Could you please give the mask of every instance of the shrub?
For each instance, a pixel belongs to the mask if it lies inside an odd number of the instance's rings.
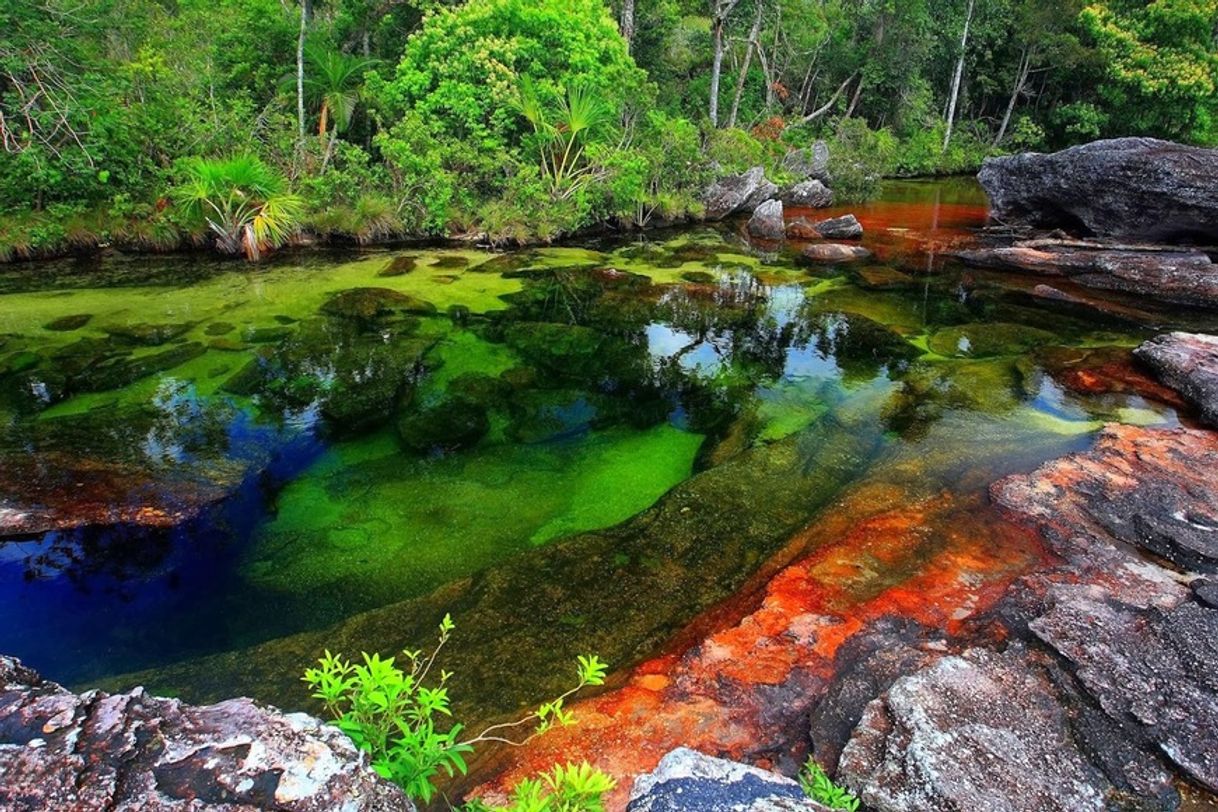
[[[866,200],[878,194],[883,177],[892,174],[896,165],[897,142],[891,132],[885,129],[871,130],[863,119],[848,118],[840,121],[829,139],[829,165],[830,185],[838,201],[845,202]]]
[[[826,772],[813,758],[809,757],[800,772],[798,778],[801,787],[806,795],[815,801],[832,809],[856,812],[860,805],[859,799],[847,790],[833,782]]]
[[[604,812],[603,795],[615,787],[616,782],[609,776],[585,763],[578,765],[555,766],[551,771],[537,778],[521,780],[515,788],[512,801],[506,806],[491,806],[478,801],[465,805],[465,812]]]
[[[458,723],[445,724],[444,718],[452,716],[447,686],[453,674],[441,669],[437,678],[432,674],[438,656],[455,627],[447,614],[439,626],[439,642],[429,654],[409,650],[402,652],[409,670],[398,668],[394,658],[383,658],[376,654],[362,654],[362,664],[356,664],[327,651],[316,668],[306,669],[303,679],[339,726],[369,756],[375,772],[402,787],[409,797],[428,802],[436,792],[432,781],[442,770],[449,776],[467,771],[465,757],[479,743],[493,741],[520,745],[556,725],[569,725],[575,721],[563,703],[582,688],[603,684],[607,667],[595,655],[579,656],[576,686],[517,721],[489,726],[478,735],[462,738],[463,726]],[[531,724],[532,732],[520,742],[507,738],[508,731],[522,729]]]

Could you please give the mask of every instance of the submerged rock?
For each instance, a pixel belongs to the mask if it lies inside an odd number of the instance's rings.
[[[434,305],[409,295],[388,288],[366,287],[341,291],[330,298],[321,306],[321,311],[328,315],[362,321],[369,321],[398,312],[427,315],[433,314],[437,311]]]
[[[159,346],[169,342],[183,335],[193,328],[194,324],[187,322],[174,324],[152,324],[144,323],[122,324],[113,324],[102,327],[103,331],[109,335],[124,342],[149,346]]]
[[[806,246],[801,250],[801,256],[805,259],[818,264],[836,264],[861,261],[871,257],[871,252],[862,246],[833,243],[819,243]]]
[[[757,207],[747,224],[748,233],[754,237],[770,240],[782,240],[785,235],[783,217],[783,202],[776,200],[768,200]]]
[[[410,450],[418,453],[445,452],[473,446],[489,431],[490,424],[486,406],[463,398],[452,398],[417,411],[409,410],[398,420],[397,427],[402,444]]]
[[[324,812],[403,812],[415,808],[398,788],[378,777],[344,732],[304,714],[286,714],[248,699],[233,699],[213,705],[191,706],[178,700],[149,696],[140,688],[114,696],[96,690],[77,695],[41,678],[12,658],[0,657],[0,807],[15,812],[70,809],[76,812],[204,812]]]
[[[636,779],[627,810],[631,812],[734,812],[741,809],[750,812],[779,812],[786,810],[805,812],[828,812],[827,808],[808,799],[795,781],[768,771],[723,759],[711,757],[682,746],[668,753],[653,771]]]
[[[45,330],[60,332],[69,332],[79,329],[89,323],[92,318],[92,314],[77,314],[60,317],[44,325]]]
[[[1064,229],[1076,233],[1161,242],[1188,240],[1218,242],[1218,186],[1213,182],[1218,173],[1218,151],[1147,138],[1122,138],[1094,142],[1050,154],[1029,153],[985,160],[978,177],[990,200],[992,218],[1002,223]]]
[[[947,357],[978,358],[1021,354],[1032,348],[1052,343],[1057,340],[1055,335],[1045,330],[1018,324],[1004,323],[978,323],[945,328],[935,331],[928,341],[928,346],[933,352]]]
[[[413,271],[417,264],[417,257],[410,255],[396,256],[383,268],[376,275],[381,278],[390,278],[405,275]]]
[[[1134,351],[1135,356],[1153,369],[1159,379],[1176,390],[1197,407],[1205,421],[1218,428],[1218,337],[1207,335],[1176,332],[1159,336],[1144,343]]]
[[[740,175],[726,177],[718,180],[707,189],[703,196],[706,218],[710,220],[720,220],[737,213],[750,213],[762,203],[778,196],[778,187],[766,178],[763,167],[757,166]]]

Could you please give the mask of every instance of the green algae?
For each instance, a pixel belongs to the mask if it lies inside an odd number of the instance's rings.
[[[456,454],[440,458],[404,458],[388,436],[378,435],[334,448],[278,496],[276,517],[260,530],[240,570],[258,588],[365,608],[423,593],[494,563],[516,551],[566,535],[612,525],[639,512],[689,475],[701,438],[665,425],[641,432],[620,429],[594,433],[576,443],[496,446],[471,454]]]

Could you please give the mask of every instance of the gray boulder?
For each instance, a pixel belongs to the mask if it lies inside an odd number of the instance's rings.
[[[1125,138],[1093,142],[1051,154],[1028,153],[986,160],[978,176],[990,199],[992,218],[1003,223],[1063,229],[1072,233],[1157,242],[1198,241],[1212,244],[1218,240],[1218,151],[1147,138]]]
[[[871,252],[862,246],[833,243],[818,243],[806,246],[801,250],[800,254],[803,259],[815,264],[838,264],[865,260],[871,256]]]
[[[1074,741],[1069,717],[1047,672],[1030,654],[1017,649],[1001,654],[975,648],[960,656],[947,656],[915,674],[898,679],[887,692],[869,704],[856,731],[844,749],[839,765],[839,779],[859,793],[865,806],[883,812],[909,812],[1000,809],[1015,812],[1106,810],[1113,787],[1101,772],[1086,759]]]
[[[827,808],[808,799],[795,781],[767,771],[723,759],[711,757],[687,748],[679,748],[667,754],[653,772],[636,778],[627,809],[631,812],[828,812]]]
[[[815,229],[824,239],[860,239],[863,235],[863,228],[861,224],[853,214],[848,214],[823,220],[813,223]]]
[[[794,207],[817,208],[824,208],[833,204],[833,193],[821,180],[811,179],[797,183],[782,194],[782,199],[785,204]]]
[[[829,181],[829,148],[826,142],[818,139],[811,147],[807,148],[792,150],[785,155],[782,162],[783,170],[800,179],[813,179],[825,182]]]
[[[78,695],[44,679],[12,658],[0,657],[0,809],[16,812],[69,809],[75,812],[346,812],[402,812],[415,809],[398,788],[377,776],[344,733],[305,714],[286,714],[248,699],[235,699],[208,706],[192,706],[177,700],[149,696],[141,689],[113,695],[94,690]]]
[[[747,232],[754,237],[770,240],[781,240],[785,237],[783,211],[783,203],[778,200],[768,200],[757,207],[747,224]]]
[[[1197,407],[1205,421],[1218,428],[1218,336],[1175,332],[1155,337],[1135,349],[1135,356],[1152,368],[1162,381],[1176,390]]]
[[[706,218],[710,220],[720,220],[737,213],[750,213],[762,203],[778,196],[778,187],[766,178],[763,167],[757,166],[742,174],[722,178],[714,182],[706,191],[703,196]]]

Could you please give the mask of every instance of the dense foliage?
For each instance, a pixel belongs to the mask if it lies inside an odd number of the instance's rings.
[[[0,212],[0,259],[112,241],[122,246],[161,250],[195,237],[226,245],[170,191],[190,183],[201,159],[227,161],[256,156],[302,200],[301,226],[318,237],[366,242],[406,235],[480,233],[502,240],[550,239],[596,223],[633,225],[698,213],[698,195],[710,174],[757,160],[775,170],[784,151],[822,137],[835,147],[835,184],[843,197],[867,195],[879,176],[969,171],[994,151],[1058,147],[1098,137],[1141,133],[1209,145],[1218,143],[1218,0],[466,0],[298,0],[14,0],[0,6]]]

